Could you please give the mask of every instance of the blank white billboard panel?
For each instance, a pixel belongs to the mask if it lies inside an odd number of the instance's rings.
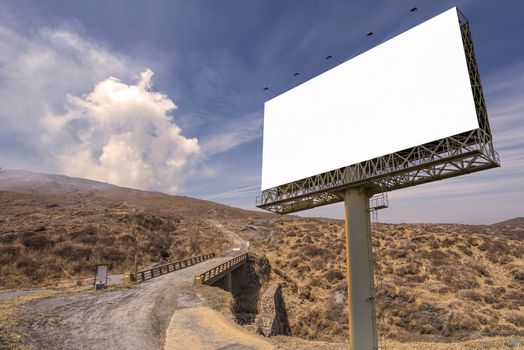
[[[262,178],[262,191],[267,189],[419,145],[478,128],[478,123],[456,9],[452,8],[424,23],[344,63],[265,103]]]

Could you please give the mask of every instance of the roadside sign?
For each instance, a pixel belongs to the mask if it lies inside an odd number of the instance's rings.
[[[105,288],[107,285],[108,265],[98,265],[96,266],[95,279],[95,289],[98,290]]]

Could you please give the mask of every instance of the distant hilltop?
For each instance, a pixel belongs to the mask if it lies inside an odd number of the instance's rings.
[[[24,170],[0,170],[0,191],[8,191],[30,193],[40,193],[44,194],[61,193],[77,193],[88,194],[100,191],[120,188],[118,186],[91,180],[62,175],[38,173]]]
[[[517,217],[504,221],[493,224],[495,225],[523,225],[524,223],[524,217]]]
[[[143,191],[119,186],[97,181],[81,178],[62,175],[41,173],[24,170],[8,170],[0,169],[0,191],[6,191],[39,194],[62,194],[73,193],[85,195],[93,195],[102,192],[110,192],[113,196],[117,193],[124,195],[138,196],[142,198],[150,193],[160,194],[156,192]],[[524,217],[516,217],[508,220],[495,223],[492,225],[524,225]],[[180,197],[169,195],[165,196],[174,197]],[[186,197],[187,200],[191,197]]]
[[[208,218],[211,214],[215,217],[234,217],[238,218],[255,217],[272,217],[273,214],[249,211],[205,200],[184,196],[167,194],[160,192],[139,190],[86,179],[62,175],[39,173],[22,170],[0,170],[0,191],[20,193],[35,195],[40,195],[44,198],[49,195],[63,195],[64,198],[73,196],[75,200],[96,196],[105,198],[111,201],[123,202],[127,205],[143,208],[147,207],[167,212],[174,210],[179,214],[191,217],[197,217]]]

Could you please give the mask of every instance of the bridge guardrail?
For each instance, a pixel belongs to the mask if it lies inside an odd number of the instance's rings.
[[[134,273],[131,273],[131,280],[140,283],[150,279],[194,265],[201,262],[215,257],[215,253],[208,253],[202,255],[185,259],[175,261],[155,266],[154,267],[138,271]]]
[[[205,284],[210,285],[212,284],[222,277],[222,274],[227,271],[233,270],[234,268],[242,263],[247,260],[248,253],[244,253],[233,258],[217,266],[194,277],[194,285],[198,285]]]

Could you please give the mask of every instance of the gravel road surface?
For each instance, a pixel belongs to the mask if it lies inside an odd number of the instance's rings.
[[[24,318],[26,319],[27,329],[21,330],[28,335],[29,341],[38,349],[138,349],[145,350],[162,348],[162,341],[167,327],[175,310],[186,307],[205,306],[205,301],[192,287],[193,277],[231,258],[232,257],[218,257],[184,269],[155,278],[132,288],[124,288],[99,292],[92,291],[63,296],[41,299],[24,305]]]
[[[44,289],[34,289],[32,290],[21,290],[1,291],[0,294],[0,302],[18,297],[21,297],[34,294],[39,294],[48,290]]]

